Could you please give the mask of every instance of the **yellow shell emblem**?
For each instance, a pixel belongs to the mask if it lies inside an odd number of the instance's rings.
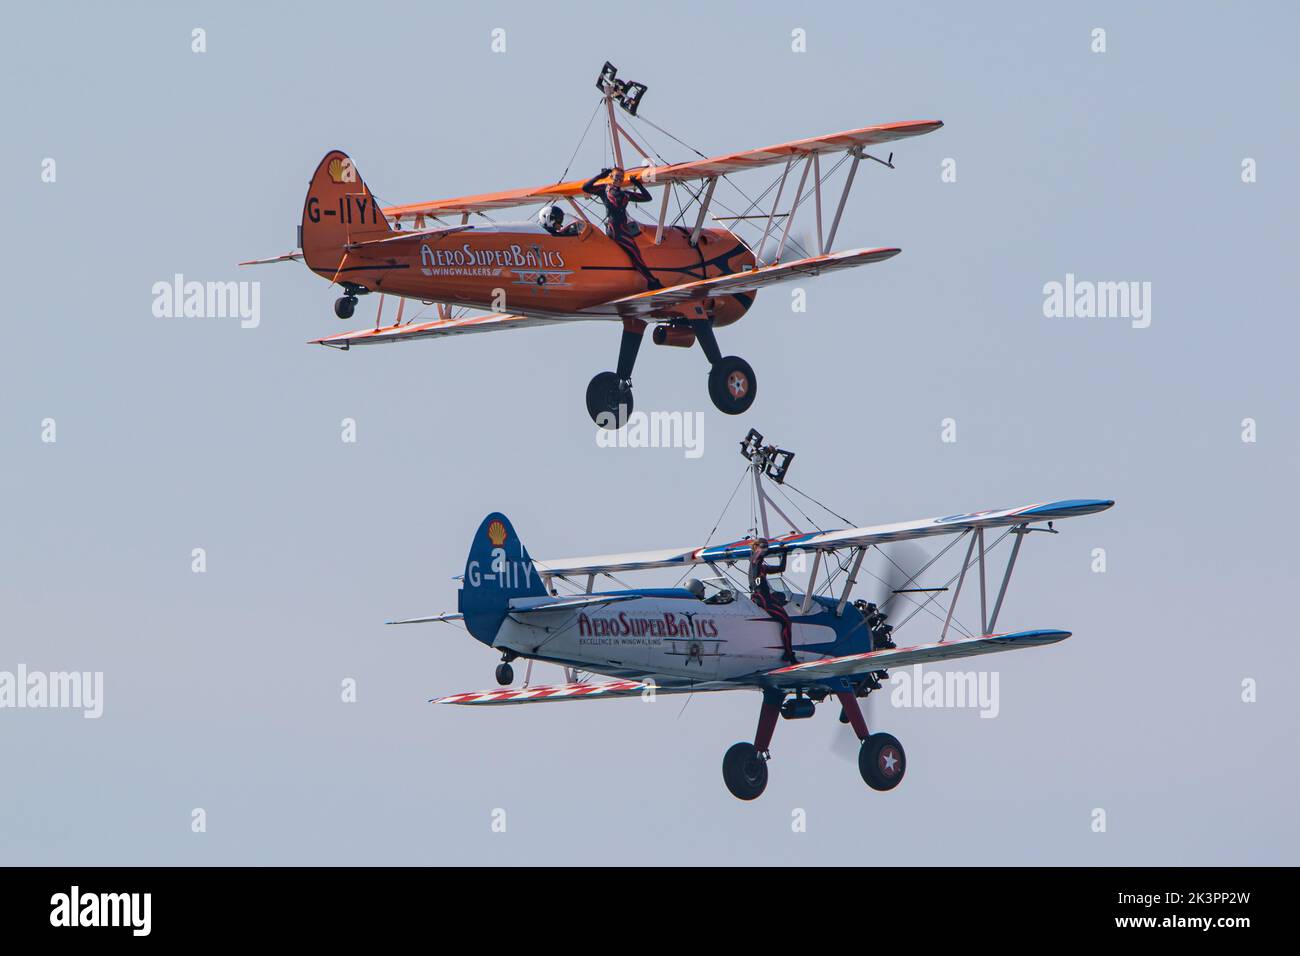
[[[351,163],[340,158],[335,158],[330,163],[328,167],[328,173],[332,181],[336,183],[341,183],[348,182],[353,180],[352,168]]]
[[[494,547],[501,547],[507,538],[507,532],[503,523],[499,520],[495,520],[490,523],[487,532],[487,536]]]

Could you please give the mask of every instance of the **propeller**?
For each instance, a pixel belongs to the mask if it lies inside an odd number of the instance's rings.
[[[783,260],[787,261],[816,255],[818,250],[815,237],[811,231],[797,228],[792,230],[791,234],[787,240],[782,255]],[[756,262],[756,266],[760,268],[774,264],[776,253],[780,243],[784,220],[775,220],[768,238],[761,259]],[[754,241],[756,246],[757,236]]]
[[[888,546],[887,557],[882,557],[867,598],[889,618],[900,620],[908,614],[907,608],[914,606],[906,596],[893,593],[903,588],[919,586],[917,582],[908,579],[925,564],[927,558],[923,549],[913,543],[904,542]],[[848,760],[856,761],[861,744],[849,723],[842,723],[832,735],[831,748],[833,753]],[[865,699],[858,698],[868,727],[874,732],[878,697],[889,692],[887,683],[881,690],[872,691]]]

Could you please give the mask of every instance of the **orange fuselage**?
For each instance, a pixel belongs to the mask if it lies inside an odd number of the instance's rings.
[[[498,311],[569,315],[593,309],[596,314],[617,314],[616,308],[600,309],[604,303],[647,291],[647,280],[633,267],[626,252],[597,226],[586,223],[578,236],[554,236],[535,224],[469,225],[433,235],[390,233],[395,241],[349,251],[340,263],[338,247],[314,253],[307,247],[307,264],[321,276],[386,294]],[[689,244],[689,229],[666,228],[662,244],[654,244],[655,226],[643,224],[636,242],[646,265],[664,287],[753,268],[754,258],[746,245],[727,229],[702,229],[697,246]],[[661,318],[700,318],[704,308],[719,327],[738,320],[752,303],[753,293],[673,305]]]

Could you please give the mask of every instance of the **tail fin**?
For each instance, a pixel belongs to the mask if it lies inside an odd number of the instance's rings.
[[[333,277],[341,267],[346,256],[345,244],[379,238],[393,232],[377,201],[361,179],[349,157],[340,150],[331,150],[321,161],[311,179],[303,211],[300,244],[306,264],[316,272]]]
[[[484,518],[471,544],[459,597],[459,609],[472,636],[491,646],[508,612],[510,600],[514,598],[545,596],[546,592],[539,573],[507,517],[500,513],[493,513]]]

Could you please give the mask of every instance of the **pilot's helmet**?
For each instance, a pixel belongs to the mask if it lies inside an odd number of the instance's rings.
[[[543,228],[550,229],[555,229],[559,228],[563,221],[564,215],[561,209],[555,205],[551,205],[542,208],[538,214],[538,219],[539,223]]]
[[[686,583],[685,588],[691,595],[697,599],[702,600],[705,595],[705,586],[702,581],[696,578],[690,578]]]

